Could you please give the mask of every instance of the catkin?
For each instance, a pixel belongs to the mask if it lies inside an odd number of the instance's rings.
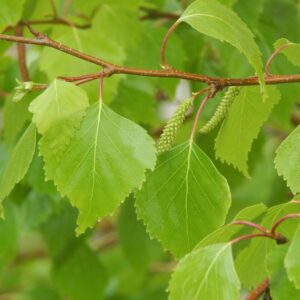
[[[188,98],[182,102],[176,111],[173,115],[169,120],[164,128],[163,133],[162,133],[157,146],[157,151],[159,154],[169,150],[172,146],[176,138],[178,132],[185,118],[186,113],[193,103],[193,98]]]
[[[200,133],[205,134],[206,134],[213,130],[226,116],[230,107],[234,100],[238,95],[240,91],[240,87],[229,87],[217,108],[214,114],[210,120],[200,129]]]

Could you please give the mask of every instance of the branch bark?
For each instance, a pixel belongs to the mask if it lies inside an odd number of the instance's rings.
[[[269,279],[266,279],[251,292],[246,299],[247,300],[256,300],[262,295],[266,292],[268,291],[270,282],[269,283]]]
[[[25,44],[20,44],[18,43],[17,45],[18,61],[20,73],[21,73],[22,81],[29,81],[30,79],[28,70],[26,64],[26,48]],[[24,36],[23,35],[23,27],[19,26],[17,26],[16,29],[16,35],[20,37]]]
[[[153,70],[140,69],[136,68],[121,66],[87,54],[57,42],[49,38],[44,34],[31,30],[35,34],[36,38],[30,38],[0,34],[0,40],[12,42],[50,47],[57,50],[102,67],[106,70],[104,73],[92,74],[84,75],[85,78],[93,80],[98,78],[111,76],[115,74],[122,74],[142,76],[172,78],[184,79],[201,82],[211,85],[211,84],[221,89],[230,86],[237,86],[258,85],[259,81],[257,76],[242,78],[233,78],[213,77],[181,71],[173,69]],[[267,85],[272,84],[291,83],[300,82],[300,74],[295,74],[291,75],[270,75],[265,81]]]

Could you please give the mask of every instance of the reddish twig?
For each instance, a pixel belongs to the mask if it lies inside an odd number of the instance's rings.
[[[265,68],[265,76],[267,79],[270,75],[270,66],[276,56],[284,49],[291,45],[291,44],[287,43],[289,44],[285,44],[280,47],[276,50],[274,52],[270,57],[267,62]]]
[[[196,133],[199,120],[203,110],[205,106],[210,99],[214,97],[214,96],[218,91],[218,90],[214,85],[210,86],[210,87],[202,89],[200,92],[196,93],[193,94],[194,99],[199,95],[200,95],[209,90],[208,94],[205,97],[201,103],[199,107],[195,117],[193,126],[190,139],[190,142],[192,142]]]
[[[173,31],[175,30],[179,23],[175,22],[169,29],[166,34],[163,40],[163,42],[161,48],[161,60],[162,68],[167,69],[172,69],[171,66],[166,63],[165,54],[166,46],[170,36]]]
[[[276,235],[276,229],[284,222],[289,219],[298,218],[300,218],[300,213],[296,213],[294,214],[288,214],[284,216],[274,223],[274,224],[271,229],[271,233],[272,235]]]
[[[36,39],[13,36],[2,34],[0,34],[0,40],[25,44],[29,44],[50,47],[73,56],[83,60],[105,68],[111,69],[110,76],[114,74],[124,74],[142,76],[155,77],[176,78],[202,82],[208,84],[212,84],[221,89],[228,86],[236,86],[259,85],[259,80],[257,76],[255,76],[244,78],[229,78],[213,77],[186,72],[173,69],[157,70],[149,70],[126,67],[114,64],[79,51],[59,43],[49,38],[45,35],[37,32],[31,29],[32,32],[35,32]],[[265,81],[266,84],[274,84],[287,83],[300,82],[300,74],[293,75],[270,75]],[[101,77],[100,72],[97,78]]]
[[[29,73],[26,64],[26,48],[25,44],[17,44],[18,61],[20,73],[21,73],[22,81],[30,81]],[[22,37],[23,35],[23,29],[21,26],[17,26],[16,29],[16,36]]]
[[[268,234],[268,230],[265,228],[255,223],[248,221],[242,221],[236,220],[238,221],[233,221],[233,222],[229,224],[234,225],[245,225],[256,229],[264,233]]]
[[[251,239],[257,237],[264,237],[272,239],[273,239],[275,238],[270,235],[271,234],[263,233],[255,233],[253,234],[249,234],[241,236],[238,237],[230,241],[230,242],[232,245],[244,240]]]
[[[102,76],[99,80],[99,100],[98,98],[100,105],[103,101],[103,85],[104,79]]]
[[[246,299],[247,300],[256,300],[266,292],[269,288],[270,283],[269,279],[266,279],[260,284],[250,293]]]

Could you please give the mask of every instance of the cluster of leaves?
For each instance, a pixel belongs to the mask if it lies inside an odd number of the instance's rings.
[[[266,278],[270,279],[271,294],[274,300],[297,299],[300,293],[300,228],[295,220],[287,220],[279,230],[290,242],[280,247],[271,239],[258,239],[236,244],[229,242],[242,235],[254,233],[253,229],[234,226],[227,220],[244,220],[258,223],[268,229],[285,214],[300,212],[299,202],[291,200],[290,190],[295,196],[300,193],[300,127],[289,121],[292,112],[297,119],[296,103],[299,99],[300,85],[271,86],[264,83],[263,61],[276,49],[288,44],[272,68],[279,73],[298,73],[300,44],[290,42],[299,39],[299,5],[293,0],[218,0],[181,1],[177,0],[149,0],[115,1],[104,0],[44,1],[30,0],[12,1],[0,0],[0,33],[20,21],[34,21],[54,13],[67,19],[69,23],[58,25],[51,22],[39,25],[53,40],[114,63],[148,69],[158,69],[160,64],[159,47],[170,22],[164,19],[140,21],[142,7],[181,14],[178,23],[182,23],[171,36],[172,51],[167,47],[168,63],[178,69],[187,69],[192,72],[226,77],[247,76],[256,72],[261,85],[229,89],[220,103],[217,117],[222,123],[217,133],[217,126],[209,134],[190,139],[193,118],[184,119],[189,108],[200,104],[193,97],[181,103],[163,132],[157,152],[153,136],[165,123],[163,115],[175,106],[168,99],[177,98],[181,91],[179,80],[118,75],[104,79],[104,99],[98,99],[98,82],[89,83],[81,87],[55,78],[99,72],[99,67],[47,47],[27,49],[27,62],[32,82],[20,83],[14,93],[19,66],[10,44],[0,42],[0,82],[3,123],[1,137],[0,215],[5,219],[0,221],[0,292],[12,299],[87,300],[114,299],[239,299],[244,292],[253,288]],[[219,94],[207,106],[198,128],[209,121],[219,101]],[[38,82],[50,82],[43,92],[28,92]],[[190,82],[190,89],[197,91],[202,85]],[[74,24],[90,24],[78,29]]]

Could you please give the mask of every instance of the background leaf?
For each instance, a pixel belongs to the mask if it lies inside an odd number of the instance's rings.
[[[263,103],[258,87],[243,87],[229,110],[228,115],[222,125],[215,142],[216,156],[222,160],[234,166],[246,176],[249,176],[247,163],[249,151],[255,138],[257,137],[262,125],[268,118],[275,104],[279,102],[280,98],[280,95],[276,87],[267,86],[268,100]]]
[[[184,12],[178,21],[181,22],[186,22],[200,32],[219,40],[228,42],[235,47],[245,55],[255,70],[260,79],[261,84],[263,84],[263,73],[262,68],[261,53],[254,40],[254,36],[243,21],[231,10],[217,1],[215,0],[197,0],[192,3]]]
[[[300,162],[300,158],[297,151],[300,146],[300,126],[298,126],[280,145],[276,151],[275,165],[279,175],[282,175],[287,182],[287,184],[291,189],[294,194],[300,193],[300,182],[299,178]]]
[[[300,67],[300,53],[299,55],[300,49],[300,44],[290,42],[289,40],[285,39],[279,39],[274,43],[274,47],[277,49],[282,46],[287,44],[289,46],[281,51],[287,58],[291,63],[299,67]]]
[[[284,264],[288,274],[289,279],[293,282],[297,289],[300,289],[300,262],[299,255],[300,235],[300,226],[298,226],[297,230],[291,243],[288,249],[287,254],[285,258]],[[300,292],[299,290],[299,294],[300,296]]]
[[[31,123],[22,136],[16,145],[10,156],[4,169],[1,175],[0,182],[0,204],[6,196],[8,196],[14,187],[25,175],[29,167],[33,157],[35,151],[36,143],[36,130],[35,125]],[[0,205],[0,215],[3,215],[1,204]]]
[[[267,265],[270,277],[270,287],[272,299],[277,300],[292,299],[296,299],[300,297],[300,291],[296,289],[294,285],[290,282],[286,271],[284,267],[284,257],[287,251],[288,245],[282,245],[279,247],[274,248],[267,258]]]

